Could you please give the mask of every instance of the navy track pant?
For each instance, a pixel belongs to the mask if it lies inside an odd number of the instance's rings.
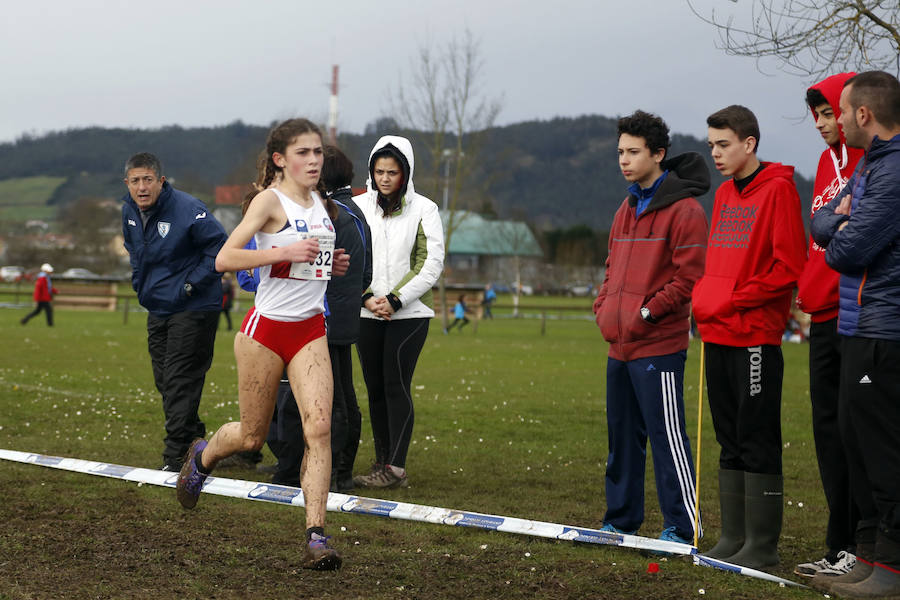
[[[647,440],[651,445],[658,498],[664,520],[664,528],[675,527],[677,535],[693,541],[696,506],[694,465],[684,423],[683,385],[686,351],[672,354],[638,359],[624,362],[609,357],[607,367],[607,418],[609,442],[606,476],[607,511],[603,521],[625,531],[637,531],[644,520],[644,486]]]

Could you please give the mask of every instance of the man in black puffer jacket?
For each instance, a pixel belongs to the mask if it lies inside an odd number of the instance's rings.
[[[339,207],[340,213],[335,224],[338,243],[350,254],[350,265],[345,276],[332,279],[328,284],[326,297],[329,314],[326,318],[328,344],[334,382],[334,394],[332,408],[332,490],[341,492],[353,490],[352,471],[361,434],[361,418],[352,378],[352,345],[358,340],[360,325],[360,298],[372,281],[372,266],[371,233],[362,212],[352,199],[351,183],[353,178],[353,164],[337,147],[328,145],[325,149],[322,182],[327,192]]]

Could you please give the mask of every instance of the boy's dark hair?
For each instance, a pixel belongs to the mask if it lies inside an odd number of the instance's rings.
[[[867,71],[848,78],[843,87],[852,86],[848,99],[855,112],[860,106],[866,106],[874,114],[876,121],[886,128],[893,128],[900,125],[900,81],[892,75],[883,71]]]
[[[160,161],[154,154],[143,152],[134,155],[126,161],[124,170],[126,178],[130,169],[141,168],[145,168],[151,170],[155,173],[157,178],[162,177],[162,165]]]
[[[668,126],[659,116],[645,112],[641,110],[637,110],[631,115],[619,119],[617,129],[617,137],[626,134],[643,138],[651,153],[656,153],[660,150],[668,151],[670,143]]]
[[[806,102],[810,109],[815,110],[819,106],[823,104],[830,104],[821,91],[815,88],[809,88],[806,93]]]
[[[349,158],[337,147],[333,145],[326,145],[323,150],[324,154],[324,160],[322,172],[321,181],[327,193],[331,193],[338,189],[351,185],[354,175],[353,165]]]
[[[754,137],[756,141],[754,149],[754,154],[758,151],[760,139],[760,134],[758,122],[753,112],[741,105],[731,105],[712,114],[707,118],[707,125],[712,128],[719,129],[730,129],[735,132],[739,139],[743,141],[749,137]]]

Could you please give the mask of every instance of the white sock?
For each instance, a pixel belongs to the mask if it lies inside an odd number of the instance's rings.
[[[386,465],[386,468],[390,470],[397,478],[402,478],[407,474],[404,468],[394,466],[390,465]]]

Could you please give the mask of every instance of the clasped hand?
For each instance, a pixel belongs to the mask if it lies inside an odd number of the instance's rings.
[[[366,300],[365,307],[377,317],[387,320],[391,320],[391,316],[394,312],[393,308],[385,296],[374,297],[374,296]]]

